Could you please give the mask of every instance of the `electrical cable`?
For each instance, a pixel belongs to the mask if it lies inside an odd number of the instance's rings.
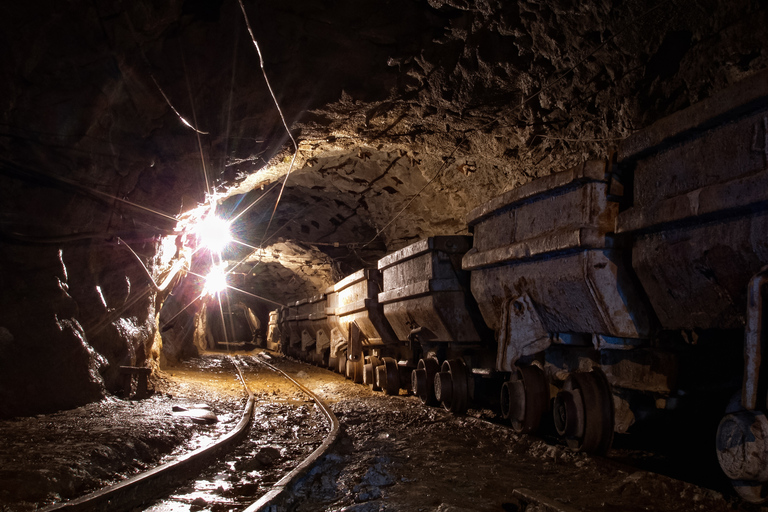
[[[273,90],[268,79],[264,66],[263,56],[251,26],[242,0],[238,0],[240,6],[244,17],[244,20],[259,58],[260,67],[266,84],[281,119],[286,132],[292,142],[294,149],[294,153],[287,172],[284,179],[264,235],[265,237],[268,232],[285,188],[286,183],[295,163],[296,158],[298,154],[298,146],[295,139],[291,133]],[[259,246],[263,246],[264,240],[263,238]]]

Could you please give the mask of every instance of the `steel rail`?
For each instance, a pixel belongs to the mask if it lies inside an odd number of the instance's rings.
[[[128,510],[141,505],[151,499],[163,495],[170,486],[187,479],[196,472],[209,465],[212,460],[241,440],[246,433],[252,418],[255,398],[248,386],[238,365],[232,360],[242,383],[249,397],[239,423],[228,433],[212,444],[183,455],[174,460],[105,488],[96,491],[77,499],[52,505],[43,509],[42,512],[57,511],[87,511],[102,510],[107,511]]]
[[[326,403],[310,390],[294,379],[282,370],[257,357],[253,357],[257,362],[284,376],[312,399],[324,414],[329,423],[330,431],[324,442],[293,470],[273,485],[272,489],[247,508],[243,512],[275,512],[282,509],[282,504],[290,490],[314,465],[319,458],[323,456],[338,439],[340,425],[338,420]]]

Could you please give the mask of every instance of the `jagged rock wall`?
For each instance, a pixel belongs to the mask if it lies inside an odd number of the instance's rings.
[[[235,223],[234,233],[251,246],[290,252],[293,259],[313,262],[292,267],[278,261],[262,262],[239,285],[276,302],[306,298],[347,272],[372,264],[383,254],[427,235],[463,233],[465,212],[509,188],[592,157],[604,157],[621,138],[768,65],[768,8],[759,0],[593,1],[544,0],[463,2],[438,0],[245,2],[275,93],[301,149],[269,229],[265,232],[279,188],[268,189],[289,170],[290,144],[265,83],[237,1],[93,2],[69,2],[7,3],[0,7],[0,41],[6,50],[0,64],[0,393],[0,416],[29,413],[76,405],[115,389],[119,364],[144,364],[155,338],[157,308],[164,298],[149,290],[147,274],[117,238],[126,240],[153,274],[160,274],[156,256],[161,235],[171,234],[177,214],[203,203],[207,189],[240,184],[245,195],[225,201],[233,213],[265,193],[264,200]],[[255,265],[247,247],[228,256]],[[208,134],[197,134],[180,120],[179,115]]]

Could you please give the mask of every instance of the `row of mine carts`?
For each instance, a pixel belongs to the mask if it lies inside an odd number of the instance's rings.
[[[557,433],[574,449],[602,453],[610,447],[615,432],[624,432],[650,409],[670,409],[702,382],[711,388],[737,393],[713,437],[721,467],[742,496],[751,501],[764,501],[768,470],[765,370],[761,362],[768,256],[768,73],[758,74],[720,95],[660,121],[625,140],[612,160],[590,162],[524,184],[471,211],[466,221],[473,236],[434,236],[379,259],[377,268],[362,269],[328,288],[325,293],[272,311],[268,344],[274,349],[334,369],[355,381],[393,395],[407,389],[426,403],[462,413],[475,404],[495,401],[516,432],[535,432],[544,421],[553,422]]]

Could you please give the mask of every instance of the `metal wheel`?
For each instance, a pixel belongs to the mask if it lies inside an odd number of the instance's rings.
[[[361,357],[358,361],[348,361],[347,366],[349,374],[349,378],[355,383],[360,384],[364,383],[363,382],[364,362]]]
[[[386,366],[382,364],[376,367],[374,371],[375,371],[375,375],[376,389],[373,390],[382,390],[386,389]]]
[[[536,431],[540,424],[543,415],[547,412],[549,403],[549,386],[544,372],[537,366],[532,365],[519,368],[510,376],[510,380],[503,384],[501,392],[501,402],[502,414],[504,418],[510,420],[513,430],[519,433],[528,433]]]
[[[763,412],[740,409],[725,415],[717,428],[716,446],[718,461],[723,471],[730,479],[735,491],[746,501],[757,504],[765,503],[768,499],[768,435],[768,419]]]
[[[603,454],[610,448],[613,439],[614,411],[613,399],[609,384],[602,370],[594,368],[589,372],[574,372],[567,379],[562,390],[555,399],[553,410],[555,425],[559,434],[565,438],[569,448],[578,451]]]
[[[339,365],[337,357],[329,357],[328,360],[327,365],[328,369],[334,371],[334,372],[338,372],[338,365]]]
[[[376,368],[381,365],[380,361],[377,356],[372,356],[368,358],[369,362],[364,365],[363,379],[363,383],[369,386],[374,391],[379,391],[382,389],[377,385],[376,374]]]
[[[453,359],[442,362],[441,371],[435,375],[434,382],[435,398],[442,403],[444,408],[456,414],[461,414],[465,413],[468,407],[469,392],[468,391],[468,372],[465,363],[460,359]]]
[[[425,359],[420,359],[417,366],[417,369],[412,371],[411,378],[411,385],[413,393],[420,398],[423,404],[430,406],[438,405],[439,403],[435,396],[434,382],[435,376],[440,370],[440,363],[436,358],[430,357]]]
[[[387,395],[398,395],[400,388],[399,370],[397,362],[395,359],[388,357],[384,357],[382,360],[384,364],[385,381],[379,383],[381,388],[384,390]]]
[[[346,358],[346,354],[347,353],[344,352],[340,353],[337,362],[338,360],[338,365],[337,369],[339,374],[346,376],[346,365],[347,361]]]

